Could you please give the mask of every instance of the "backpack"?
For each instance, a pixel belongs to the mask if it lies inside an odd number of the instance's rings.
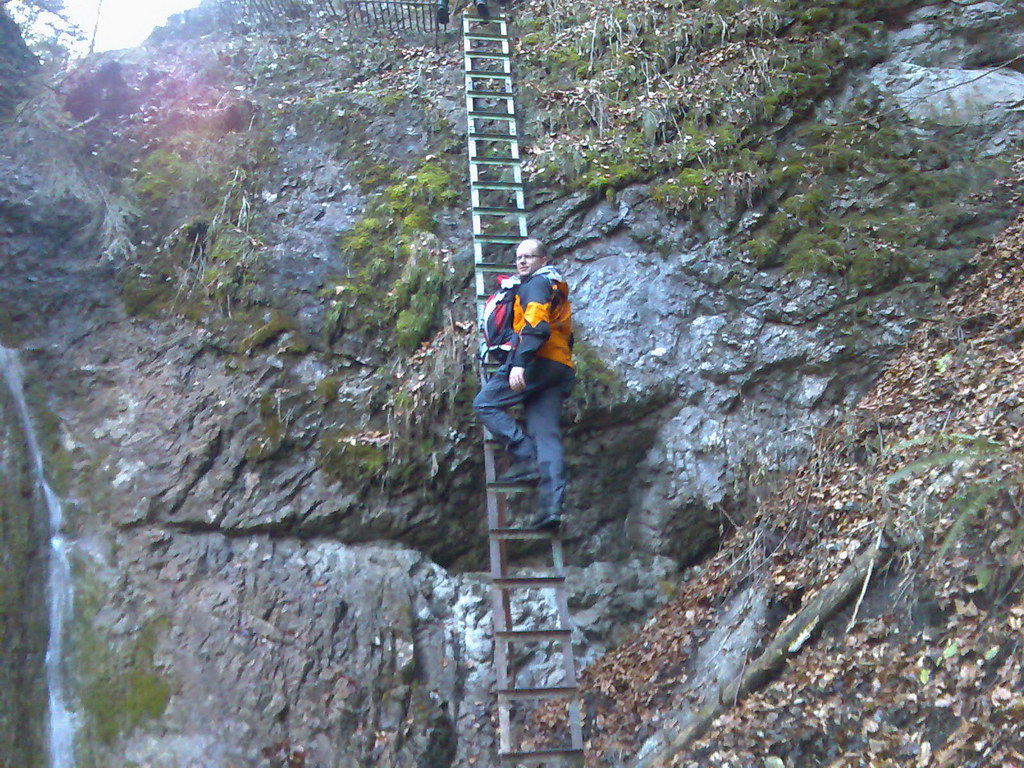
[[[517,289],[520,283],[519,276],[497,275],[495,281],[498,290],[487,298],[483,310],[480,324],[482,336],[480,355],[482,362],[503,363],[516,345],[516,335],[512,327],[513,309]]]

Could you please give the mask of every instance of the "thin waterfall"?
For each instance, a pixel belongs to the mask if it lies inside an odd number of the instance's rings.
[[[22,376],[16,353],[0,345],[0,373],[11,393],[21,421],[26,443],[36,476],[37,485],[42,491],[48,512],[50,550],[48,560],[48,581],[47,588],[49,628],[45,665],[48,699],[48,726],[47,733],[50,768],[74,768],[74,719],[66,704],[65,681],[62,667],[64,625],[70,611],[72,598],[70,568],[66,542],[62,535],[63,511],[60,501],[46,480],[42,456],[25,400]]]

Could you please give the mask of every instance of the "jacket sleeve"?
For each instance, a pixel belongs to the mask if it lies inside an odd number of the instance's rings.
[[[551,283],[546,277],[539,276],[527,281],[519,287],[519,300],[523,312],[524,324],[519,334],[519,342],[512,362],[513,366],[526,367],[533,359],[536,352],[548,339],[550,335],[549,318],[554,289]]]

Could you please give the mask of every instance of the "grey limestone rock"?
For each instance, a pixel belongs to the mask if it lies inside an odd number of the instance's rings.
[[[227,537],[220,533],[193,534],[149,529],[127,530],[117,537],[116,551],[79,550],[81,569],[95,579],[111,578],[111,598],[96,626],[113,644],[142,623],[158,621],[164,628],[155,648],[156,667],[173,685],[159,729],[139,729],[110,749],[94,744],[85,765],[104,765],[120,757],[177,768],[235,764],[266,765],[264,755],[280,743],[304,751],[309,765],[398,766],[489,764],[494,737],[489,715],[493,684],[488,588],[482,576],[449,574],[414,551],[384,544],[353,547],[320,538],[303,541],[262,536]],[[644,617],[664,597],[659,582],[672,567],[667,561],[652,566],[602,564],[570,569],[574,634],[585,657],[599,653],[622,619]],[[561,679],[560,659],[537,648],[514,656],[519,685],[553,685]],[[516,597],[511,608],[518,626],[553,626],[556,611],[550,599],[539,594]]]

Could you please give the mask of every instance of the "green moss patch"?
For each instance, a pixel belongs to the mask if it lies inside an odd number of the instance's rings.
[[[340,431],[331,431],[322,436],[319,443],[318,465],[329,478],[351,488],[362,488],[381,475],[387,463],[387,453],[385,449],[355,433]]]
[[[832,85],[846,64],[869,55],[874,28],[863,24],[891,8],[860,9],[856,3],[836,3],[818,10],[794,1],[776,0],[736,3],[714,0],[684,2],[669,15],[654,5],[625,9],[602,0],[590,0],[563,9],[556,20],[545,14],[524,19],[524,92],[534,102],[526,112],[538,122],[534,135],[553,137],[539,157],[536,169],[546,184],[598,189],[695,169],[706,171],[768,132],[804,113]],[[714,188],[693,190],[696,183],[716,174],[680,175],[659,193],[666,204],[693,204]]]
[[[239,350],[242,354],[250,354],[254,350],[268,343],[282,334],[297,328],[297,323],[294,318],[278,310],[273,310],[268,321],[259,327],[241,342]]]
[[[622,402],[627,393],[625,385],[621,378],[601,357],[597,350],[587,342],[577,341],[573,349],[573,359],[576,375],[576,383],[566,405],[569,417],[573,422],[577,422],[596,411],[607,410]]]
[[[397,177],[380,193],[363,218],[338,240],[342,256],[352,271],[352,276],[336,283],[326,291],[330,302],[325,323],[325,337],[329,340],[346,331],[354,331],[377,340],[387,348],[413,352],[435,327],[446,285],[444,263],[433,232],[436,226],[436,212],[458,201],[457,182],[444,164],[435,160],[427,160],[408,176]]]
[[[109,598],[105,588],[94,576],[80,574],[76,581],[75,623],[73,634],[73,667],[77,676],[76,690],[83,718],[81,737],[85,740],[108,745],[147,721],[160,718],[166,709],[172,692],[169,680],[159,671],[155,659],[158,642],[169,623],[164,619],[153,618],[143,622],[137,631],[128,636],[108,634],[97,621],[97,616]]]
[[[256,438],[248,445],[245,456],[247,460],[255,462],[266,460],[277,454],[284,444],[287,435],[289,418],[282,401],[283,397],[281,392],[264,392],[260,397],[257,404],[258,410],[260,430]]]
[[[995,179],[1000,173],[998,161],[977,162],[971,168],[956,164],[954,148],[938,138],[925,142],[901,131],[881,114],[866,123],[849,114],[849,122],[825,125],[813,122],[797,133],[797,143],[783,150],[775,162],[776,202],[766,202],[767,214],[743,248],[760,266],[783,266],[792,273],[825,273],[840,276],[864,292],[882,290],[905,278],[920,279],[943,269],[942,254],[970,249],[980,235],[970,225],[982,212],[983,202],[969,199],[966,193],[977,186],[977,178]]]
[[[323,400],[325,404],[333,403],[337,399],[341,386],[341,382],[339,378],[335,376],[328,376],[317,382],[315,389],[317,396]]]
[[[268,167],[276,161],[276,153],[267,133],[254,130],[215,138],[197,132],[177,135],[141,159],[131,179],[131,187],[142,209],[148,247],[140,249],[138,259],[122,279],[122,298],[129,314],[144,315],[173,311],[196,320],[217,309],[229,314],[236,308],[260,302],[258,283],[262,268],[262,239],[253,227],[255,192]]]

